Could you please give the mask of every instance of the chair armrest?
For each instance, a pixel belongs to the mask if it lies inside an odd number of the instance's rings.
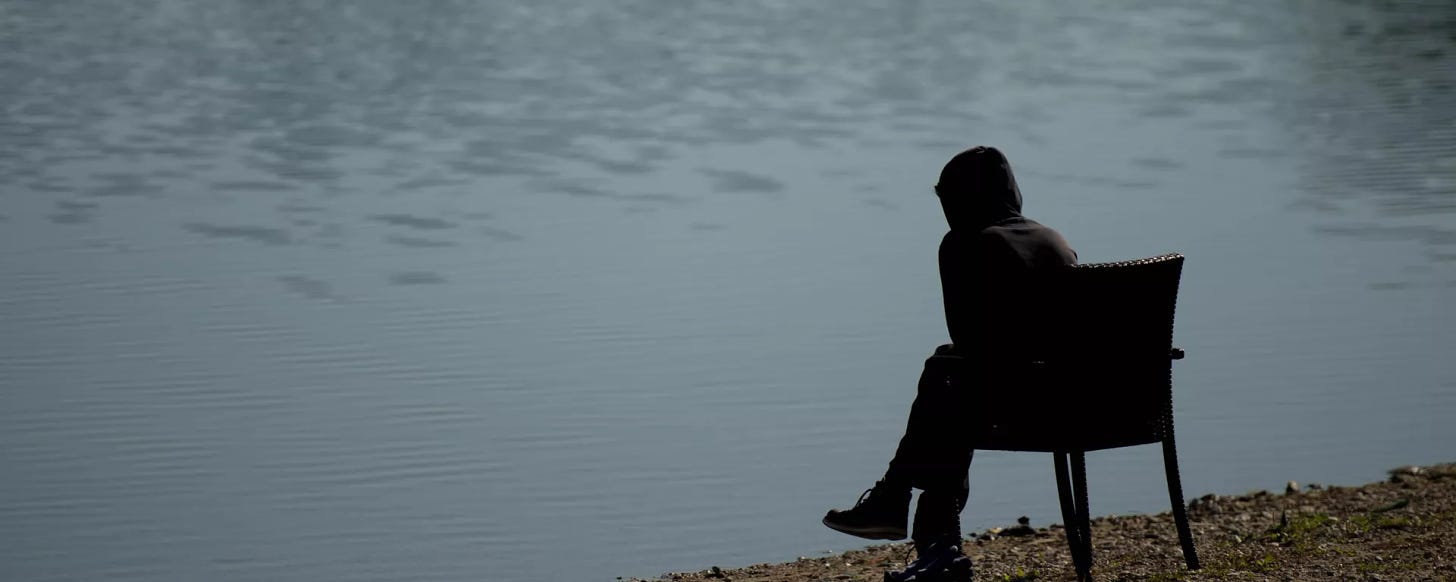
[[[1170,353],[1170,358],[1173,360],[1179,360],[1184,359],[1185,355],[1186,355],[1184,350],[1180,348],[1171,348]]]

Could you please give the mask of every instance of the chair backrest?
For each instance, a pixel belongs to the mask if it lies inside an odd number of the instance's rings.
[[[1052,352],[1055,358],[1074,363],[1119,362],[1118,369],[1126,369],[1129,364],[1159,363],[1167,364],[1172,342],[1174,315],[1183,259],[1181,255],[1173,254],[1131,261],[1080,265],[1063,270],[1051,276],[1049,298],[1058,317],[1049,323],[1055,327],[1052,337],[1058,338]]]
[[[1015,370],[993,390],[1011,394],[985,404],[992,409],[978,423],[976,438],[981,448],[1020,450],[1092,450],[1160,441],[1171,426],[1171,358],[1173,321],[1183,256],[1173,254],[1131,261],[1079,265],[1048,274],[1042,282],[1049,316],[1043,319],[1051,345],[1038,347],[1045,360],[1032,366],[1033,372]]]

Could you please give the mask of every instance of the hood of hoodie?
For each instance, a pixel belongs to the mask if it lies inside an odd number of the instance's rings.
[[[1013,218],[1021,217],[1022,197],[1008,160],[1000,151],[993,147],[977,146],[957,154],[943,168],[936,190],[946,205],[948,218],[953,229],[965,228],[979,229]]]

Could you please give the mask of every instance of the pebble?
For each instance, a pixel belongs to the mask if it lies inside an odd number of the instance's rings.
[[[1037,534],[1036,530],[1027,525],[1024,524],[1004,529],[998,535],[1005,536],[1017,537],[1024,536],[1032,536]]]
[[[1418,476],[1424,471],[1420,466],[1407,466],[1389,470],[1390,482],[1395,483],[1402,483],[1405,477],[1412,476]]]
[[[1300,490],[1299,486],[1297,482],[1292,480],[1287,482],[1285,490],[1285,494],[1297,494]]]

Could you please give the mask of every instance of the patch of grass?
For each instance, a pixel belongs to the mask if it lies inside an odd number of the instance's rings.
[[[1261,574],[1275,572],[1278,567],[1278,559],[1273,554],[1267,553],[1257,557],[1237,555],[1215,563],[1204,564],[1201,570],[1194,572],[1181,570],[1156,574],[1149,578],[1148,582],[1177,582],[1185,580],[1196,573],[1204,576],[1221,579],[1243,572]]]
[[[1225,577],[1237,572],[1267,573],[1272,571],[1276,568],[1277,560],[1273,554],[1266,553],[1256,558],[1242,555],[1235,556],[1228,560],[1203,569],[1216,577]]]
[[[1414,525],[1409,517],[1375,514],[1351,516],[1348,521],[1347,531],[1354,535],[1362,535],[1373,531],[1395,529],[1407,529]]]
[[[1006,574],[997,579],[1000,582],[1028,582],[1040,579],[1038,572],[1035,570],[1026,571],[1019,567],[1014,574]]]
[[[1283,547],[1289,547],[1299,550],[1307,550],[1312,543],[1311,538],[1313,534],[1331,522],[1330,516],[1323,514],[1301,514],[1287,519],[1280,525],[1266,531],[1259,539],[1266,542],[1274,542]]]
[[[1147,578],[1147,582],[1182,582],[1196,575],[1203,578],[1224,579],[1239,573],[1270,573],[1276,571],[1279,565],[1279,560],[1272,552],[1256,556],[1235,553],[1227,558],[1210,562],[1206,560],[1199,571],[1177,570],[1156,573]]]
[[[1419,565],[1399,560],[1382,560],[1378,561],[1362,561],[1356,565],[1359,572],[1363,574],[1396,573],[1413,571],[1419,569]]]

